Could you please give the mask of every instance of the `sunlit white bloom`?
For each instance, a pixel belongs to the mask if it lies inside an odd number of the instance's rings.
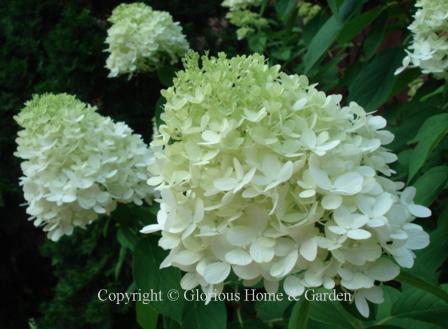
[[[109,77],[115,77],[122,74],[127,74],[131,75],[137,72],[153,71],[167,63],[172,63],[177,62],[178,58],[184,55],[189,47],[181,28],[178,22],[174,22],[170,14],[166,12],[154,10],[150,7],[142,3],[135,3],[131,4],[121,4],[114,9],[108,21],[113,24],[108,31],[106,42],[108,46],[107,50],[110,54],[106,62],[106,67],[110,70]]]
[[[45,94],[40,96],[35,96],[16,117],[16,121],[23,129],[19,131],[17,141],[18,147],[15,155],[24,160],[21,165],[23,176],[20,180],[27,203],[27,211],[36,226],[43,226],[44,231],[48,232],[48,237],[56,242],[62,235],[70,235],[76,226],[84,227],[100,215],[112,213],[118,202],[142,204],[142,200],[149,197],[152,190],[145,182],[149,178],[146,167],[154,160],[152,154],[139,135],[133,134],[132,130],[123,122],[114,123],[110,118],[99,115],[94,107],[87,105],[67,94]]]
[[[222,6],[230,8],[232,10],[244,8],[248,8],[247,7],[260,4],[261,1],[259,0],[225,0],[222,2]]]
[[[448,78],[448,2],[445,0],[418,0],[416,3],[417,11],[414,16],[414,20],[408,29],[413,33],[413,39],[406,56],[403,61],[403,66],[397,70],[396,75],[409,66],[420,68],[424,74],[432,74],[438,78]]]
[[[157,160],[149,168],[154,177],[147,182],[161,191],[160,206],[157,222],[142,229],[143,234],[161,231],[160,247],[171,251],[161,266],[175,266],[186,272],[181,284],[186,290],[200,285],[204,291],[220,290],[231,271],[248,286],[262,280],[267,291],[277,291],[281,282],[288,295],[299,296],[309,287],[333,288],[337,285],[355,292],[357,305],[363,315],[368,313],[366,300],[379,303],[382,289],[377,283],[391,280],[399,274],[399,266],[411,267],[415,256],[413,250],[424,248],[429,243],[428,236],[419,225],[412,223],[415,217],[428,217],[431,213],[427,208],[414,204],[415,189],[396,183],[385,177],[393,173],[387,165],[397,158],[384,146],[392,141],[393,135],[385,130],[386,122],[382,117],[368,114],[356,103],[340,106],[341,96],[324,94],[311,85],[306,77],[281,73],[279,66],[268,66],[261,55],[243,56],[228,59],[223,53],[216,58],[201,57],[191,54],[185,62],[185,70],[178,73],[174,86],[162,92],[166,102],[161,125],[151,145]]]

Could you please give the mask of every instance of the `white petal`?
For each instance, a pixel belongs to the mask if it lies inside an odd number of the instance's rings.
[[[403,203],[408,204],[412,204],[413,202],[413,200],[416,194],[416,190],[415,187],[411,186],[410,187],[406,187],[402,192],[400,198]]]
[[[312,238],[305,241],[304,241],[300,247],[300,253],[305,259],[309,261],[313,261],[316,258],[317,252],[318,247],[316,239]]]
[[[293,110],[294,111],[298,111],[302,109],[306,104],[308,100],[308,99],[304,97],[299,99],[293,104],[292,108]]]
[[[364,295],[366,299],[373,303],[378,304],[380,304],[384,302],[384,292],[381,286],[375,286],[373,287],[368,289],[364,289],[363,291],[363,295]]]
[[[348,237],[355,240],[362,240],[370,238],[371,234],[371,233],[365,230],[361,229],[355,229],[347,231],[347,235]]]
[[[260,272],[258,268],[255,263],[251,263],[251,264],[244,266],[233,265],[232,267],[235,274],[240,278],[246,280],[253,280],[260,276]]]
[[[416,217],[421,218],[431,217],[431,210],[426,207],[419,205],[413,204],[409,204],[408,207],[409,212]]]
[[[246,226],[238,226],[238,225],[229,229],[226,234],[226,238],[229,243],[235,246],[245,246],[251,243],[256,237],[257,233],[253,228]]]
[[[394,258],[401,267],[407,268],[411,268],[413,265],[415,256],[413,252],[403,247],[403,248],[396,249],[393,253]]]
[[[342,204],[342,200],[343,201],[341,196],[332,194],[331,194],[324,196],[324,197],[321,202],[324,209],[331,210],[336,209]]]
[[[221,138],[220,137],[216,132],[208,130],[207,130],[202,133],[202,137],[205,142],[207,142],[203,144],[215,144],[219,143]]]
[[[144,227],[140,230],[140,233],[147,234],[155,232],[162,230],[162,228],[160,224],[151,224]]]
[[[313,179],[317,185],[321,188],[325,190],[331,190],[332,186],[332,185],[327,173],[316,166],[312,165],[310,165],[310,173]]]
[[[163,177],[161,176],[156,176],[152,177],[147,180],[147,184],[151,186],[156,186],[162,183],[163,181]]]
[[[196,273],[193,273],[189,272],[191,273],[186,273],[182,278],[180,282],[182,289],[187,290],[191,290],[195,288],[199,283]]]
[[[188,250],[183,250],[174,254],[171,261],[174,263],[185,266],[191,265],[196,263],[201,257],[201,255],[195,252]]]
[[[297,276],[290,276],[286,277],[285,281],[284,279],[283,287],[287,295],[294,297],[296,297],[302,295],[304,291],[304,287],[299,278],[295,277]]]
[[[281,183],[282,182],[284,182],[290,179],[293,173],[293,164],[291,161],[287,161],[282,167],[277,177],[277,181]]]
[[[313,130],[307,128],[303,130],[302,137],[302,141],[306,146],[310,148],[314,148],[316,144],[317,140],[317,138]]]
[[[260,238],[253,242],[250,247],[249,251],[251,256],[255,262],[260,263],[265,263],[269,262],[273,259],[275,251],[272,245],[271,246],[264,243],[264,238]]]
[[[345,235],[347,233],[347,229],[343,228],[345,227],[335,226],[329,226],[328,229],[332,232],[338,235]]]
[[[386,214],[389,210],[393,204],[393,200],[389,193],[382,193],[377,199],[372,211],[372,217],[380,217]]]
[[[335,191],[348,195],[353,195],[361,191],[362,190],[363,178],[359,173],[355,172],[350,172],[340,176],[336,179],[334,184],[335,186]]]
[[[396,264],[390,260],[386,258],[381,258],[375,262],[372,267],[369,268],[368,272],[368,276],[375,280],[385,282],[394,279],[399,274],[400,270]]]
[[[249,254],[245,250],[241,249],[234,249],[225,254],[225,259],[226,261],[231,264],[245,266],[243,265],[247,265],[252,262],[252,259]]]
[[[229,178],[224,178],[216,179],[213,183],[214,187],[219,190],[222,191],[229,191],[233,189],[237,186],[238,182],[238,180],[232,177],[227,177]]]
[[[355,293],[355,303],[356,307],[362,316],[366,317],[367,319],[369,316],[369,307],[367,302],[365,298],[362,294],[358,293]]]
[[[312,197],[316,194],[315,190],[305,190],[301,192],[300,191],[299,196],[301,198],[307,198]]]
[[[230,272],[231,268],[229,264],[228,263],[220,262],[216,262],[206,266],[203,277],[206,282],[210,284],[215,284],[222,283],[228,276]]]
[[[296,264],[296,263],[298,259],[298,250],[294,249],[296,250],[291,251],[286,257],[273,264],[271,268],[270,273],[273,277],[281,278],[290,273]]]
[[[420,226],[413,224],[408,224],[408,226],[413,225],[409,228],[405,228],[408,235],[408,239],[406,242],[405,247],[409,249],[415,250],[422,249],[429,245],[429,236]]]
[[[370,116],[367,121],[370,126],[376,130],[377,130],[381,129],[385,127],[387,123],[385,119],[383,117],[379,116]]]

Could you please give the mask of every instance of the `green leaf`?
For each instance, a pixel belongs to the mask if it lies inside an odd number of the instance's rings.
[[[133,267],[133,277],[138,288],[145,292],[161,292],[163,300],[151,303],[151,306],[160,313],[175,320],[180,323],[182,318],[183,310],[185,302],[182,298],[175,302],[171,302],[166,299],[168,290],[175,289],[180,292],[182,291],[179,283],[181,276],[179,270],[172,267],[160,269],[160,264],[165,257],[167,253],[160,248],[157,243],[158,237],[152,236],[148,236],[138,242],[135,248]]]
[[[255,310],[258,318],[265,321],[282,318],[283,315],[288,306],[292,303],[286,298],[281,301],[259,301],[255,302]]]
[[[346,43],[350,41],[363,30],[379,16],[388,6],[380,5],[360,15],[356,16],[347,23],[343,28],[338,38],[338,42],[342,43]]]
[[[139,301],[137,301],[136,304],[136,315],[137,323],[139,324],[142,329],[156,329],[157,327],[157,323],[158,313],[148,304],[146,304],[146,305]]]
[[[118,230],[117,231],[117,239],[121,246],[129,249],[133,251],[139,239],[136,234],[130,227],[124,226],[120,226]]]
[[[416,256],[415,263],[412,269],[413,273],[418,276],[423,277],[428,280],[436,282],[438,277],[438,271],[447,258],[448,256],[446,252],[448,249],[448,207],[445,207],[437,221],[438,226],[430,235],[430,245],[422,250],[416,251]]]
[[[408,182],[412,180],[412,179],[424,164],[432,151],[443,139],[448,132],[448,113],[443,113],[434,115],[429,118],[423,123],[414,139],[410,143],[416,142],[418,143],[413,152],[410,161]]]
[[[162,114],[164,110],[164,106],[166,102],[165,98],[161,96],[157,101],[155,105],[154,116],[156,123],[157,127],[159,127],[162,123],[161,114]]]
[[[436,199],[439,194],[444,188],[445,184],[448,180],[448,166],[438,166],[432,168],[423,174],[422,176],[418,178],[414,185],[417,190],[417,193],[415,198],[415,202],[423,205],[428,206]],[[412,165],[412,162],[409,164]]]
[[[395,302],[399,297],[401,295],[401,291],[393,287],[387,285],[383,285],[384,297],[384,302],[378,305],[377,311],[377,315],[376,319],[380,324],[383,319],[387,319],[390,316],[392,307]]]
[[[117,280],[121,271],[121,269],[126,258],[127,250],[127,248],[123,246],[121,246],[118,259],[114,269],[114,276],[115,280]]]
[[[331,11],[334,16],[337,16],[339,11],[339,8],[343,2],[343,0],[329,0],[327,1],[329,8],[330,6]]]
[[[410,318],[401,318],[397,317],[399,318],[392,318],[388,321],[387,321],[390,325],[394,325],[400,327],[398,328],[407,329],[445,329],[438,325],[426,322],[425,322]]]
[[[176,71],[175,67],[170,65],[167,65],[162,67],[157,70],[157,74],[160,81],[164,87],[169,87],[171,86],[173,82],[173,78],[175,77]]]
[[[344,22],[345,21],[349,19],[355,12],[357,9],[361,8],[365,1],[368,1],[366,0],[345,0],[340,7],[338,13],[338,19]]]
[[[383,43],[386,32],[387,23],[388,16],[387,12],[381,15],[373,24],[372,28],[365,40],[363,46],[363,51],[365,59],[370,59],[376,52],[379,47]]]
[[[437,89],[430,93],[425,95],[426,96],[421,97],[420,101],[423,102],[431,98],[441,94],[443,93],[445,86],[443,85],[437,88]]]
[[[261,33],[257,33],[255,34],[251,34],[248,38],[248,44],[249,48],[251,51],[256,52],[263,53],[265,49],[267,41],[267,37],[265,34]]]
[[[389,49],[376,57],[368,64],[363,67],[355,78],[354,78],[349,87],[349,101],[354,101],[360,104],[368,111],[376,110],[387,101],[389,95],[394,85],[396,78],[394,71],[401,61],[402,55],[402,49]]]
[[[357,320],[343,308],[341,303],[337,302],[328,302],[322,303],[314,303],[310,313],[310,318],[317,322],[323,323],[328,326],[332,326],[332,328],[348,329],[357,328],[352,324]]]
[[[448,293],[438,286],[423,279],[407,271],[402,270],[397,278],[397,280],[401,282],[412,286],[421,290],[429,293],[441,299],[446,303],[448,303]]]
[[[226,329],[227,314],[224,302],[213,301],[206,305],[205,306],[204,302],[192,302],[188,303],[185,311],[185,315],[182,322],[182,329]]]
[[[437,298],[430,294],[428,294],[424,291],[416,289],[409,289],[402,292],[398,300],[393,305],[391,312],[392,316],[404,318],[410,318],[426,322],[438,324],[445,327],[446,321],[445,317],[448,312],[448,304],[440,299]]]
[[[298,0],[279,0],[275,1],[275,9],[280,19],[285,23],[287,22],[293,11],[298,9],[297,8]]]
[[[319,30],[312,40],[304,57],[305,73],[309,72],[311,69],[323,55],[336,39],[343,25],[335,16],[331,16]]]
[[[288,329],[305,329],[309,326],[308,325],[309,312],[311,305],[305,298],[301,298],[293,307],[290,318],[288,324]]]
[[[280,48],[274,49],[272,52],[272,57],[273,57],[280,60],[285,61],[289,59],[291,55],[291,49],[288,47],[282,47]]]

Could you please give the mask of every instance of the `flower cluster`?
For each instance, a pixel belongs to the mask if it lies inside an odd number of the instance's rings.
[[[413,41],[403,61],[403,66],[396,71],[396,75],[409,66],[416,67],[420,67],[424,74],[432,74],[437,78],[448,79],[448,2],[445,0],[418,0],[416,6],[418,9],[414,17],[413,23],[409,26],[409,30],[413,33]]]
[[[225,0],[222,2],[222,6],[227,7],[231,10],[242,9],[244,9],[250,6],[254,6],[259,5],[261,1],[259,0]]]
[[[142,204],[142,200],[150,196],[152,189],[145,183],[148,178],[147,167],[153,160],[152,154],[139,135],[134,134],[126,124],[120,122],[116,123],[109,118],[100,116],[94,107],[87,105],[67,94],[33,96],[16,118],[16,122],[24,129],[18,132],[16,156],[24,160],[21,166],[23,173],[21,181],[27,206],[27,211],[36,226],[43,226],[44,231],[48,231],[48,237],[56,242],[63,234],[70,235],[76,226],[84,227],[102,214],[109,214],[116,206],[117,202]]]
[[[158,245],[171,251],[161,266],[175,266],[186,272],[180,283],[185,290],[200,285],[205,292],[220,290],[232,270],[248,286],[262,280],[267,291],[276,291],[281,280],[286,293],[296,296],[302,294],[305,288],[323,286],[329,289],[337,285],[355,292],[357,306],[364,315],[368,314],[367,300],[380,303],[383,290],[374,283],[393,279],[399,272],[399,266],[410,268],[414,260],[413,250],[425,247],[428,243],[428,236],[419,225],[412,223],[415,217],[428,217],[430,210],[413,202],[415,191],[411,186],[400,192],[403,185],[387,179],[394,172],[387,166],[397,158],[383,146],[392,141],[393,135],[384,129],[386,122],[382,117],[368,114],[355,102],[341,108],[339,95],[327,96],[310,84],[305,76],[290,75],[280,72],[279,66],[268,66],[262,55],[240,56],[229,59],[223,54],[210,58],[190,54],[184,62],[185,70],[178,73],[173,86],[162,92],[167,101],[158,134],[151,144],[156,160],[150,168],[153,177],[147,182],[161,192],[160,207],[156,223],[143,228],[142,233],[163,232]]]
[[[121,4],[114,9],[109,21],[112,25],[108,31],[108,35],[106,39],[108,46],[107,50],[110,54],[106,62],[106,67],[110,70],[109,77],[115,77],[122,74],[127,74],[131,75],[137,72],[143,72],[155,70],[168,62],[173,63],[187,51],[189,47],[179,23],[173,21],[172,17],[169,13],[155,10],[142,3],[135,3],[131,4]]]
[[[260,0],[226,0],[222,2],[222,6],[230,8],[228,14],[227,12],[226,18],[229,19],[230,23],[238,27],[237,32],[237,37],[239,40],[243,39],[247,36],[252,33],[257,29],[259,29],[267,25],[267,20],[263,18],[257,13],[250,10],[250,8],[255,6],[259,6],[261,2]]]
[[[319,5],[304,1],[300,1],[298,5],[298,14],[302,19],[304,25],[305,23],[305,25],[309,22],[317,15],[318,15],[322,8]]]

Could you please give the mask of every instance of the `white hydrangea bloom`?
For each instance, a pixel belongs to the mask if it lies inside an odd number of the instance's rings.
[[[448,1],[444,0],[418,0],[416,3],[417,11],[414,16],[414,20],[408,29],[413,33],[413,39],[406,56],[403,61],[403,66],[396,71],[397,75],[409,66],[416,67],[420,67],[424,74],[432,74],[437,78],[448,79]]]
[[[102,214],[110,214],[118,202],[142,204],[142,200],[150,196],[152,189],[145,183],[148,178],[147,167],[153,160],[153,155],[139,135],[134,134],[126,124],[121,122],[115,123],[110,118],[99,115],[94,107],[87,105],[67,94],[45,94],[40,96],[34,96],[16,118],[17,123],[24,129],[18,132],[16,156],[24,160],[21,165],[23,173],[21,181],[27,206],[27,211],[36,226],[42,226],[50,239],[56,241],[63,235],[70,235],[75,227],[84,227]]]
[[[114,9],[111,16],[108,20],[112,25],[108,31],[108,35],[106,39],[108,46],[107,50],[110,54],[106,62],[106,67],[110,70],[109,77],[115,77],[122,74],[127,74],[131,75],[137,72],[153,71],[166,63],[175,63],[188,50],[189,46],[181,27],[178,22],[173,22],[172,16],[166,12],[154,10],[148,6],[142,3],[135,3],[131,4],[121,4]]]
[[[240,9],[244,9],[251,6],[255,6],[260,4],[262,2],[259,0],[225,0],[222,2],[222,6],[230,8],[232,10]]]
[[[178,73],[174,86],[162,92],[167,101],[158,134],[151,145],[157,161],[149,167],[153,177],[147,182],[161,192],[160,207],[156,223],[142,228],[143,234],[161,230],[160,246],[171,251],[161,266],[175,266],[186,272],[180,283],[185,290],[200,285],[205,292],[221,289],[231,270],[249,286],[262,279],[267,291],[275,291],[283,279],[283,289],[290,295],[301,295],[305,288],[323,286],[330,289],[337,285],[355,292],[358,307],[363,315],[368,315],[366,299],[375,302],[381,301],[377,282],[391,280],[399,274],[399,267],[412,267],[415,249],[424,248],[430,241],[420,226],[412,223],[415,217],[429,217],[430,210],[413,202],[416,189],[391,181],[388,177],[394,172],[387,166],[397,158],[383,146],[393,141],[393,135],[385,129],[386,121],[382,117],[368,114],[355,102],[341,108],[339,95],[326,95],[310,85],[306,77],[282,73],[279,66],[268,66],[261,55],[244,56],[228,59],[221,53],[218,58],[203,57],[200,65],[197,55],[191,55],[185,62],[185,70]]]

